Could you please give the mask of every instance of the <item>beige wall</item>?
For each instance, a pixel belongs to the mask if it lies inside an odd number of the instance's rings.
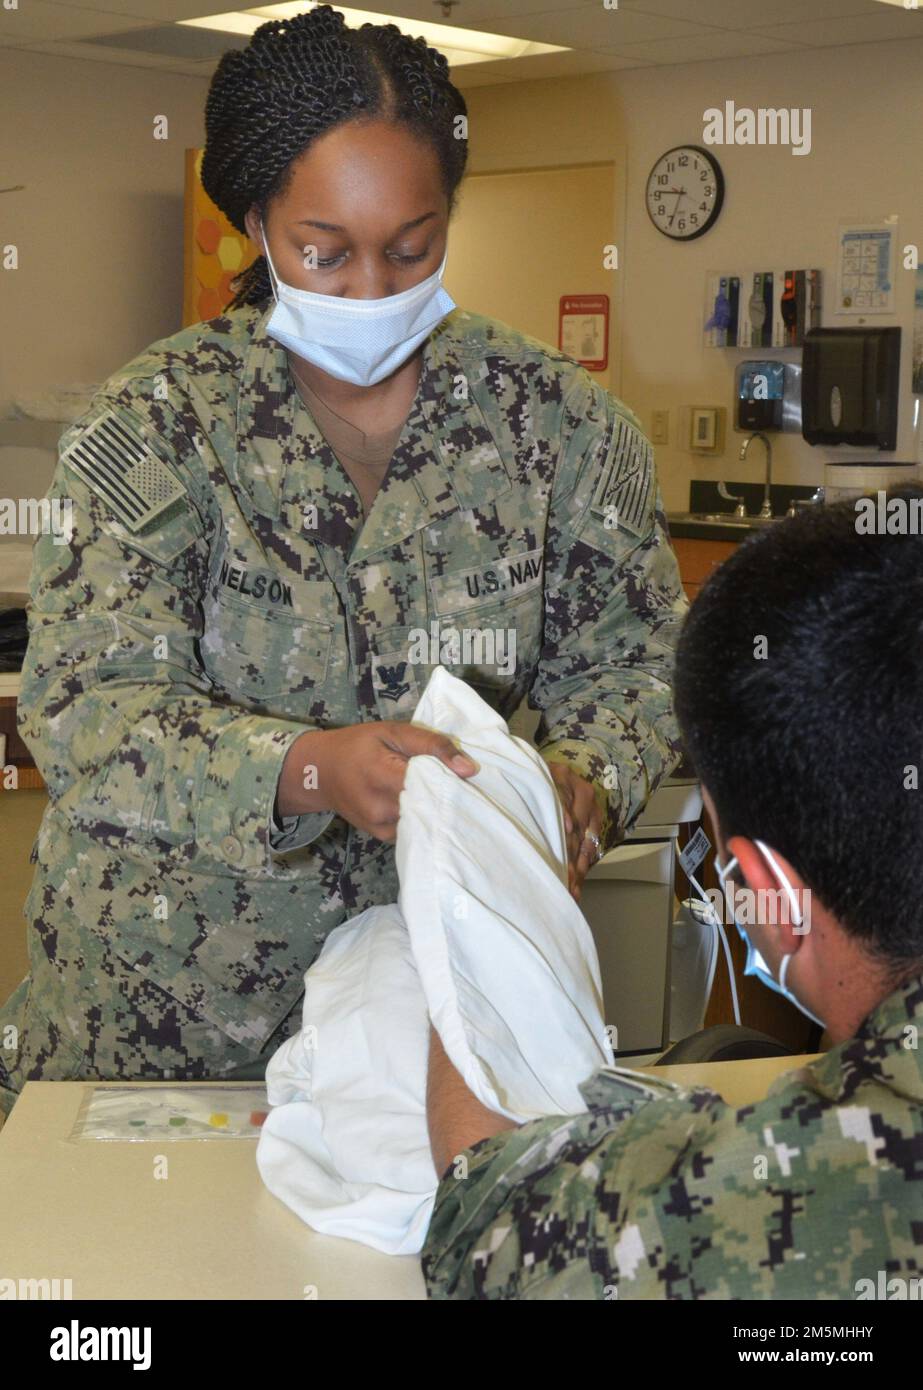
[[[0,416],[11,399],[47,392],[54,386],[100,382],[153,341],[180,328],[182,301],[184,148],[202,143],[205,81],[150,69],[9,50],[0,52],[0,128],[3,140],[3,186],[24,184],[23,192],[0,193],[0,245],[18,247],[19,269],[0,273]],[[42,496],[52,477],[59,426],[28,421],[0,427],[0,496]],[[153,140],[153,120],[161,114],[169,119],[169,140]]]
[[[741,438],[730,429],[723,459],[691,455],[677,439],[679,409],[694,403],[732,406],[733,365],[742,358],[763,355],[800,360],[791,353],[704,349],[701,333],[706,271],[728,265],[817,265],[824,273],[826,303],[833,289],[837,222],[899,216],[898,244],[923,243],[923,179],[920,175],[919,137],[923,100],[923,41],[858,46],[591,76],[585,78],[474,89],[466,94],[471,115],[472,168],[481,169],[615,159],[620,268],[613,276],[613,299],[622,301],[615,318],[613,387],[650,427],[653,408],[671,410],[671,442],[656,449],[667,508],[685,507],[689,477],[759,479],[764,460],[758,448],[743,467],[736,459]],[[650,167],[661,152],[680,142],[702,143],[702,111],[729,98],[739,105],[813,108],[812,154],[801,157],[773,147],[718,147],[715,151],[724,170],[728,188],[724,212],[713,230],[689,245],[672,245],[651,226],[644,207],[644,188]],[[898,270],[898,315],[874,321],[903,327],[900,429],[896,459],[916,458],[910,373],[913,302],[913,272]],[[780,481],[822,482],[824,459],[846,459],[845,451],[813,448],[798,436],[776,436],[775,473]],[[850,324],[824,312],[822,322]]]
[[[0,337],[0,399],[45,388],[54,383],[100,381],[155,339],[178,330],[182,317],[183,149],[202,142],[205,81],[150,69],[9,50],[0,53],[0,108],[3,136],[3,185],[25,184],[23,192],[0,194],[0,243],[18,245],[20,269],[0,276],[4,330]],[[160,114],[169,118],[169,140],[153,139],[153,120]]]
[[[723,460],[690,455],[678,440],[680,410],[692,403],[731,405],[733,366],[747,352],[704,349],[701,336],[705,272],[726,265],[818,265],[825,272],[827,301],[832,287],[837,222],[899,214],[899,244],[923,240],[923,188],[918,155],[923,89],[923,41],[914,41],[476,88],[466,94],[471,114],[471,170],[485,172],[615,161],[615,222],[621,269],[613,273],[613,390],[637,410],[648,429],[654,407],[671,411],[671,440],[656,450],[668,507],[685,506],[689,477],[757,477],[763,461],[756,455],[742,470],[736,458],[740,437],[730,432]],[[181,315],[183,149],[202,142],[206,81],[150,70],[9,50],[0,54],[0,114],[7,143],[3,184],[24,183],[25,192],[2,194],[2,242],[20,246],[21,270],[0,277],[4,330],[0,337],[0,399],[62,383],[99,381],[153,340],[177,329]],[[646,176],[657,154],[679,141],[701,142],[703,110],[728,98],[740,105],[813,107],[813,153],[801,158],[779,148],[727,147],[716,149],[729,183],[725,210],[716,228],[689,246],[672,246],[650,226],[642,201]],[[904,330],[899,458],[915,458],[910,380],[913,274],[898,272],[898,318]],[[780,480],[818,483],[827,451],[813,449],[798,437],[778,436],[775,467]],[[170,141],[154,142],[151,122],[158,113],[170,117]],[[8,449],[4,450],[2,495],[13,491]],[[38,485],[31,458],[23,460],[32,492]]]

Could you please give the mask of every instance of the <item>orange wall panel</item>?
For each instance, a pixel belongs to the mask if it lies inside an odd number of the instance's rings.
[[[255,260],[258,253],[248,236],[239,234],[204,191],[200,178],[202,150],[187,149],[185,155],[183,326],[217,317],[233,298],[231,280]]]

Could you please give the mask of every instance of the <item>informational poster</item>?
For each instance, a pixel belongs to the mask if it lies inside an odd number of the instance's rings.
[[[895,312],[894,260],[896,236],[896,225],[889,223],[844,226],[840,227],[837,266],[837,291],[834,313],[841,315],[887,314]]]
[[[589,371],[604,371],[608,365],[609,295],[571,295],[560,297],[559,322],[559,348]]]
[[[913,335],[912,382],[912,391],[916,394],[923,394],[923,267],[917,269],[915,279],[915,289]]]

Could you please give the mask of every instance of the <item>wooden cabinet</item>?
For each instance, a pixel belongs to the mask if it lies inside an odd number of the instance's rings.
[[[707,578],[737,547],[738,542],[732,541],[703,540],[680,538],[673,538],[672,543],[678,559],[681,577],[685,591],[690,600],[694,599]]]
[[[17,700],[19,677],[17,673],[0,673],[0,742],[3,752],[0,761],[0,794],[2,793],[4,767],[15,766],[17,788],[42,788],[44,783],[34,764],[30,752],[19,736],[16,725]]]

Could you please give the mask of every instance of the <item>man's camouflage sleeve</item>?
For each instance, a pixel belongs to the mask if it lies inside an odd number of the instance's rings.
[[[680,760],[679,735],[672,704],[672,667],[679,630],[688,607],[666,528],[651,448],[634,416],[589,378],[583,378],[564,403],[562,455],[557,469],[546,548],[544,646],[528,703],[543,712],[535,740],[547,761],[563,761],[596,786],[598,800],[608,816],[601,842],[605,849],[621,838],[660,781]]]
[[[879,1006],[850,1040],[774,1079],[763,1099],[736,1109],[707,1088],[679,1086],[650,1072],[603,1068],[579,1087],[588,1109],[578,1116],[544,1118],[486,1139],[457,1157],[440,1184],[422,1258],[429,1296],[464,1299],[868,1299],[893,1274],[906,1299],[909,1280],[919,1277],[923,1171],[923,1063],[916,1043],[923,1004],[923,977],[915,973]]]
[[[649,1082],[628,1071],[607,1073],[608,1088],[599,1096],[596,1076],[581,1089],[591,1102],[588,1112],[571,1117],[553,1116],[536,1120],[481,1141],[457,1159],[440,1184],[422,1258],[428,1295],[436,1299],[598,1299],[606,1297],[609,1259],[625,1213],[624,1193],[610,1195],[616,1163],[627,1155],[632,1118],[650,1111],[650,1101],[682,1095],[677,1087],[654,1078]],[[657,1151],[639,1149],[640,1165],[648,1179],[659,1172]],[[717,1096],[703,1089],[701,1104],[722,1104]],[[640,1178],[637,1163],[630,1172]],[[690,1139],[696,1126],[687,1124]]]
[[[31,580],[30,633],[19,704],[20,729],[55,803],[76,828],[136,856],[167,855],[182,863],[242,874],[269,872],[276,835],[273,810],[282,761],[304,725],[249,713],[214,695],[196,652],[203,629],[201,602],[208,575],[210,513],[208,475],[197,453],[195,437],[165,400],[130,399],[125,392],[95,397],[88,413],[61,436],[59,462],[47,497],[71,508],[66,538],[40,534],[35,546]],[[92,486],[64,455],[73,444],[89,439],[89,448],[76,454],[89,469],[106,456],[108,435],[94,432],[106,418],[146,444],[183,494],[149,526],[134,532],[100,497],[107,484]],[[330,814],[301,817],[301,841],[322,833]]]

